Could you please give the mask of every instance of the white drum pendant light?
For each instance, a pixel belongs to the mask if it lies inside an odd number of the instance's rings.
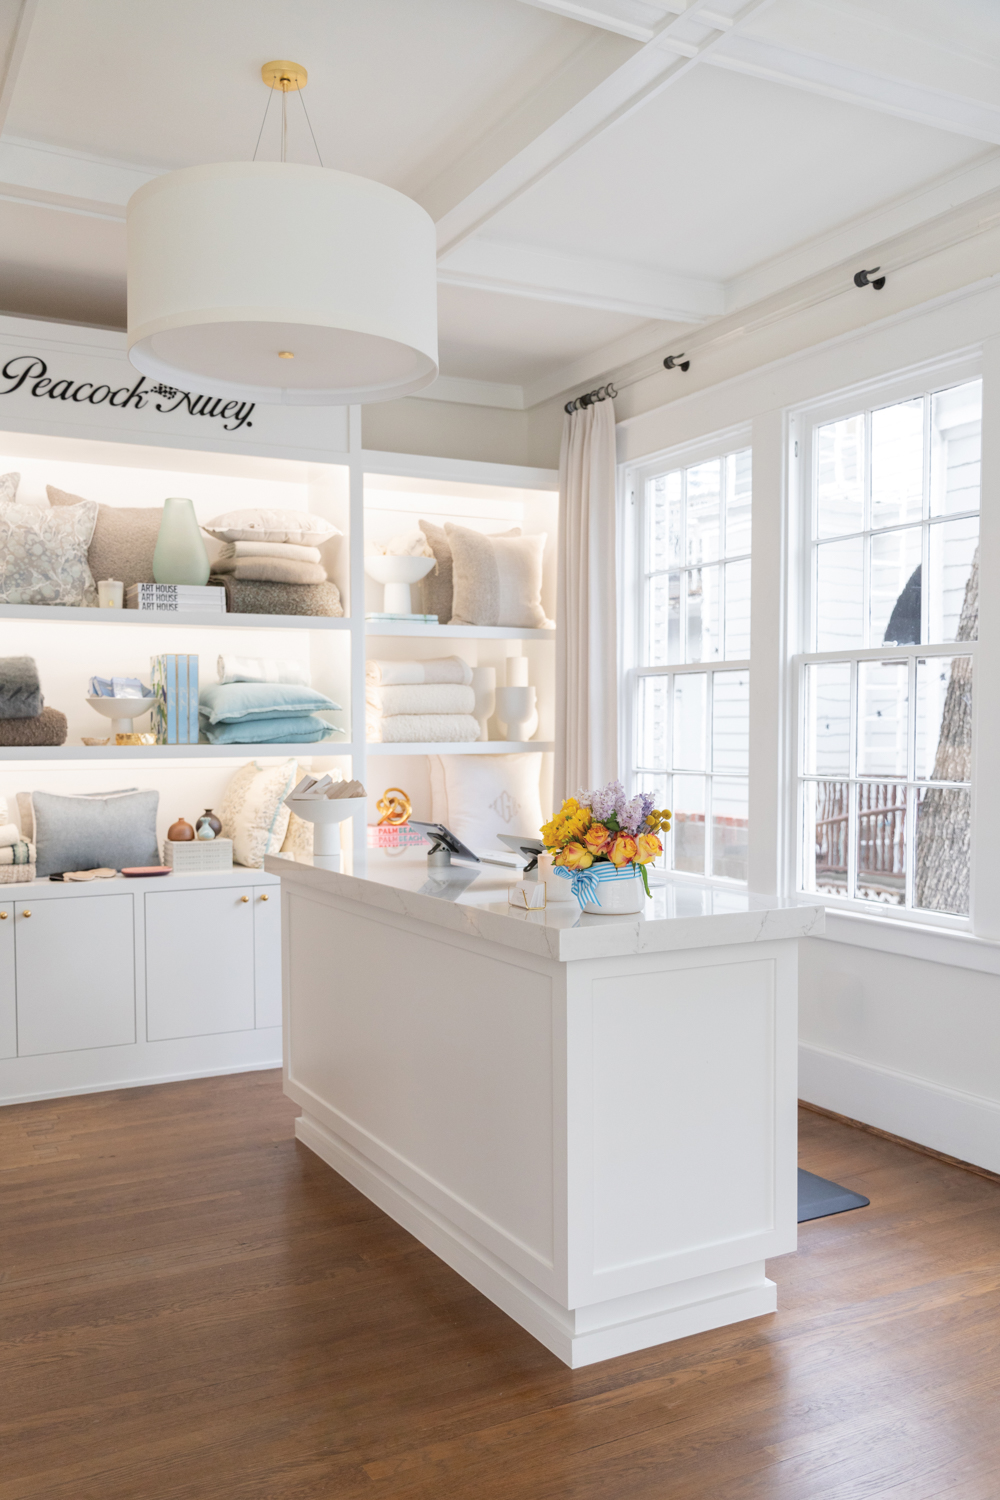
[[[198,166],[167,173],[141,187],[127,203],[129,359],[138,370],[162,383],[212,395],[291,405],[371,403],[403,397],[429,384],[437,376],[436,246],[433,220],[414,200],[378,182],[332,169],[283,161]],[[295,64],[273,63],[261,70],[266,83],[282,92],[282,156],[284,152],[286,93],[305,84],[305,70]]]

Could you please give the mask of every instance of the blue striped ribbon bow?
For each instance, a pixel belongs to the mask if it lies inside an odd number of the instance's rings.
[[[599,862],[584,870],[573,872],[563,866],[557,865],[553,867],[557,875],[572,882],[572,893],[582,910],[587,903],[597,904],[598,900],[598,884],[603,881],[626,876],[634,878],[635,866],[626,866],[621,869],[609,862]]]

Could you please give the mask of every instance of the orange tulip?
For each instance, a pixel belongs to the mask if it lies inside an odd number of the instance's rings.
[[[625,834],[619,834],[615,838],[613,843],[607,852],[607,857],[617,868],[621,868],[636,858],[637,844],[635,838]]]
[[[596,855],[607,852],[606,846],[610,844],[613,836],[608,828],[602,824],[597,823],[592,825],[585,835],[585,844],[591,854]]]
[[[659,838],[653,833],[639,835],[636,840],[637,850],[635,857],[636,863],[643,864],[650,862],[662,853],[662,844]]]
[[[594,856],[582,845],[576,842],[570,842],[555,856],[554,863],[568,868],[572,870],[584,870],[594,862]]]

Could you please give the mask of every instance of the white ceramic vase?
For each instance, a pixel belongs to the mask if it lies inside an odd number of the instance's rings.
[[[488,730],[488,721],[495,711],[496,701],[496,669],[492,667],[477,667],[472,669],[472,686],[475,696],[474,716],[478,721],[480,730],[479,741],[487,741],[489,737]]]
[[[498,687],[496,694],[496,714],[504,729],[504,738],[509,741],[521,742],[529,740],[539,725],[536,703],[537,691],[533,685]]]
[[[596,899],[585,903],[582,908],[583,913],[627,915],[643,913],[646,899],[645,888],[638,867],[627,866],[612,876],[606,876],[598,881],[596,889]]]

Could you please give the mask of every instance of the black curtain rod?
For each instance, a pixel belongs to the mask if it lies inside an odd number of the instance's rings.
[[[567,414],[571,414],[577,410],[586,408],[597,402],[610,398],[614,398],[618,393],[613,383],[609,382],[607,385],[596,388],[566,403],[564,409]]]

